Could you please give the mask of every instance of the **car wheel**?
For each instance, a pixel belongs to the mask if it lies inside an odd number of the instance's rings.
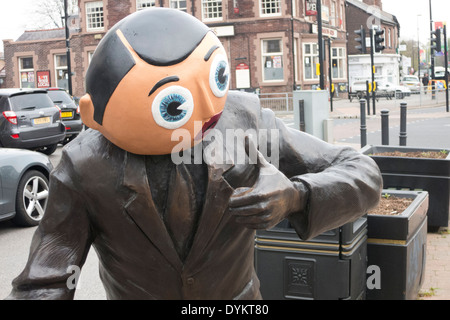
[[[16,214],[13,220],[15,224],[26,227],[34,226],[38,225],[44,215],[46,209],[49,191],[48,180],[41,172],[34,170],[30,170],[25,173],[20,180],[16,195]]]
[[[47,155],[51,155],[52,154],[56,151],[57,147],[57,144],[52,145],[48,146],[38,149],[38,151]]]

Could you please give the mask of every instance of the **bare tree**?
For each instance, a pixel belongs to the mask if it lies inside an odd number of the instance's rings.
[[[64,25],[64,0],[35,0],[31,9],[32,11],[32,18],[28,25],[28,28],[37,29],[43,29],[62,28]],[[74,6],[72,0],[67,0],[69,16],[71,11]]]

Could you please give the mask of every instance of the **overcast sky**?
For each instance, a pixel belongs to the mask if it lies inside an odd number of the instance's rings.
[[[400,24],[400,36],[403,38],[408,38],[417,39],[417,31],[419,27],[420,41],[423,42],[430,38],[430,21],[429,0],[383,0],[383,10],[396,16]],[[433,21],[441,21],[443,22],[447,21],[450,23],[450,0],[431,0],[432,6],[432,17]],[[422,15],[420,17],[416,16],[420,14]]]
[[[419,26],[421,42],[429,38],[430,25],[429,4],[429,0],[383,0],[383,9],[397,17],[401,26],[401,38],[408,38],[417,39],[417,31]],[[15,40],[26,30],[30,27],[29,23],[32,18],[32,8],[33,0],[0,0],[0,40],[7,39],[11,39]],[[450,20],[450,0],[432,0],[432,13],[434,21],[443,21]],[[4,50],[2,41],[0,44],[0,50]],[[423,15],[417,18],[418,13]]]

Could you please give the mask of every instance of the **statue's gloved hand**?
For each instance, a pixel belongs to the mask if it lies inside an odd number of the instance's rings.
[[[246,150],[250,158],[252,154],[256,156],[259,169],[259,175],[252,187],[245,187],[237,188],[230,199],[229,206],[230,213],[236,217],[236,221],[251,229],[268,229],[274,226],[287,217],[291,213],[302,211],[305,207],[307,199],[305,188],[297,188],[301,182],[292,182],[281,172],[274,166],[268,162],[258,150],[252,141],[248,139],[246,142]]]

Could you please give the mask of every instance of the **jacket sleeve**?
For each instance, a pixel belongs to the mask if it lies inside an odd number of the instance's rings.
[[[79,193],[75,184],[77,178],[73,168],[73,164],[64,150],[59,166],[52,173],[50,178],[49,195],[46,213],[35,233],[32,240],[28,261],[23,271],[12,283],[13,288],[7,299],[73,299],[75,291],[74,284],[86,259],[92,240],[87,213],[83,198]]]
[[[260,128],[275,129],[278,135],[278,139],[273,139],[272,143],[278,143],[279,157],[278,169],[294,182],[299,190],[305,192],[308,196],[304,210],[292,213],[288,217],[291,224],[302,239],[306,240],[314,237],[328,230],[339,227],[367,213],[368,210],[378,204],[382,189],[382,178],[379,168],[371,158],[349,147],[330,144],[306,133],[286,127],[280,119],[276,118],[273,112],[267,109],[262,109],[260,116]]]

